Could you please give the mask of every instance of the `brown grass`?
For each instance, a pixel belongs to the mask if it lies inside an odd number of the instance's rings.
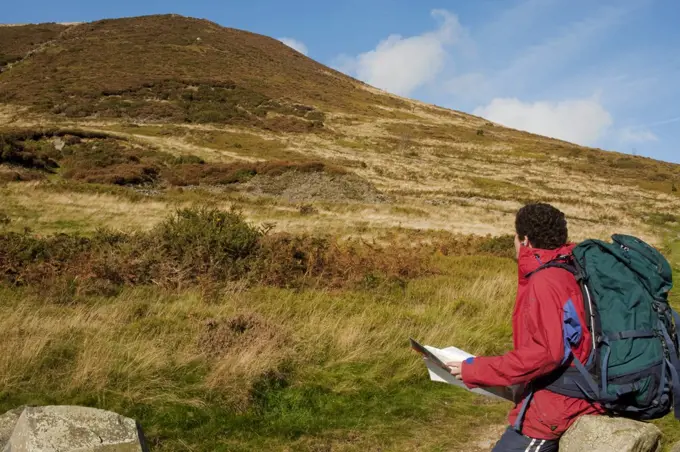
[[[45,176],[44,172],[27,169],[21,166],[4,164],[0,164],[0,184],[9,182],[34,181],[44,179]]]
[[[26,169],[21,172],[7,170],[1,180],[8,182],[36,179],[29,176],[34,174],[59,172],[64,179],[96,184],[129,185],[151,185],[159,182],[176,186],[203,185],[226,185],[246,182],[257,175],[276,177],[288,172],[305,173],[324,173],[337,176],[348,174],[343,168],[317,161],[268,161],[257,163],[207,163],[201,158],[191,155],[174,156],[151,147],[138,144],[117,136],[79,130],[59,129],[14,129],[0,132],[0,163]],[[58,139],[61,147],[56,147]]]
[[[219,416],[252,416],[253,409],[276,423],[276,396],[289,388],[311,397],[308,410],[324,425],[329,412],[314,403],[318,390],[333,396],[333,415],[343,414],[350,423],[340,422],[334,430],[343,437],[354,436],[356,441],[338,442],[327,429],[293,423],[303,434],[292,438],[262,429],[267,450],[305,449],[331,443],[340,450],[355,451],[389,443],[391,450],[411,450],[413,441],[464,450],[467,426],[480,426],[479,413],[500,423],[505,405],[480,406],[478,400],[456,392],[457,410],[442,410],[442,401],[449,397],[442,387],[427,383],[416,390],[413,382],[426,379],[419,359],[407,348],[404,335],[412,335],[434,345],[454,343],[481,353],[499,351],[509,345],[509,325],[504,320],[511,310],[514,276],[503,260],[483,263],[473,258],[449,258],[441,266],[458,277],[431,278],[412,283],[396,292],[350,293],[317,291],[295,292],[276,289],[245,291],[237,285],[220,291],[216,296],[205,297],[200,291],[186,291],[178,295],[147,288],[126,289],[110,300],[56,306],[54,297],[22,297],[22,303],[3,303],[0,307],[0,326],[7,332],[0,356],[0,382],[7,391],[19,394],[26,390],[54,391],[55,397],[71,397],[66,394],[100,395],[103,407],[126,413],[135,406],[143,407],[137,415],[157,450],[180,450],[172,422],[159,424],[143,413],[152,406],[164,414],[177,405],[185,416],[194,409]],[[247,448],[256,447],[260,420],[253,416],[250,432],[226,439],[219,434],[208,437],[192,430],[179,429],[188,445],[206,451],[228,440]],[[390,406],[413,406],[399,398],[411,395],[393,392],[405,385],[420,394],[417,416],[396,412],[386,416],[384,403],[376,413],[370,403],[375,397],[390,399]],[[458,440],[427,427],[423,420],[454,422]],[[462,281],[477,269],[483,272],[472,286]],[[218,423],[224,428],[234,421],[227,417]],[[493,345],[488,342],[489,333],[496,339]],[[23,325],[20,330],[9,325]]]
[[[223,185],[247,182],[257,175],[276,177],[288,172],[307,173],[325,173],[339,175],[343,175],[347,173],[341,168],[319,162],[299,162],[271,161],[257,164],[242,163],[220,164],[181,164],[168,169],[164,174],[165,178],[173,185],[177,186],[198,185]]]
[[[31,25],[8,27],[0,27],[0,73],[4,70],[6,65],[17,62],[27,56],[29,52],[57,38],[67,27],[59,24],[39,24],[37,25]]]

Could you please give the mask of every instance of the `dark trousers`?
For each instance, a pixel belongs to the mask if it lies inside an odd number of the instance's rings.
[[[559,440],[541,440],[528,437],[521,434],[509,427],[501,437],[491,452],[557,452],[559,447]]]

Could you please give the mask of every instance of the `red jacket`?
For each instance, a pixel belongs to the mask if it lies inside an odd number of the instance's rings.
[[[591,337],[586,326],[584,305],[580,289],[573,276],[562,269],[551,268],[540,271],[527,280],[525,276],[543,264],[571,251],[572,245],[555,250],[544,250],[532,248],[522,248],[518,259],[519,281],[517,296],[513,316],[513,337],[514,349],[502,356],[492,357],[477,357],[462,365],[462,378],[467,387],[502,386],[530,383],[538,377],[551,373],[563,364],[570,348],[582,362],[586,361],[591,349]],[[522,434],[533,438],[550,440],[559,438],[579,416],[590,414],[602,414],[602,409],[586,401],[561,395],[545,390],[536,390],[526,412],[522,427]],[[570,299],[580,320],[582,333],[580,340],[575,347],[565,347],[563,327],[565,309]],[[514,425],[521,407],[521,402],[509,413],[509,423]]]

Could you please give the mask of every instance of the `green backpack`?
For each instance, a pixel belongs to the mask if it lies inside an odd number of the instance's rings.
[[[665,416],[674,408],[675,417],[680,419],[680,361],[676,327],[680,325],[680,316],[670,307],[667,296],[672,286],[672,269],[668,262],[657,250],[636,237],[614,234],[612,243],[595,240],[588,240],[577,245],[570,256],[562,256],[538,269],[559,267],[574,274],[582,290],[588,324],[593,342],[593,350],[587,362],[582,363],[570,352],[564,368],[534,384],[554,392],[599,403],[612,414],[642,420],[656,419]],[[576,346],[579,338],[569,332],[569,326],[565,320],[565,345]]]

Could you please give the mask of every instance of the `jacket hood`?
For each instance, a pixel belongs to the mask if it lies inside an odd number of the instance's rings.
[[[522,247],[519,254],[518,261],[518,265],[520,284],[526,281],[526,275],[536,270],[541,266],[561,256],[570,254],[576,245],[571,243],[553,250],[548,250],[536,248]]]

